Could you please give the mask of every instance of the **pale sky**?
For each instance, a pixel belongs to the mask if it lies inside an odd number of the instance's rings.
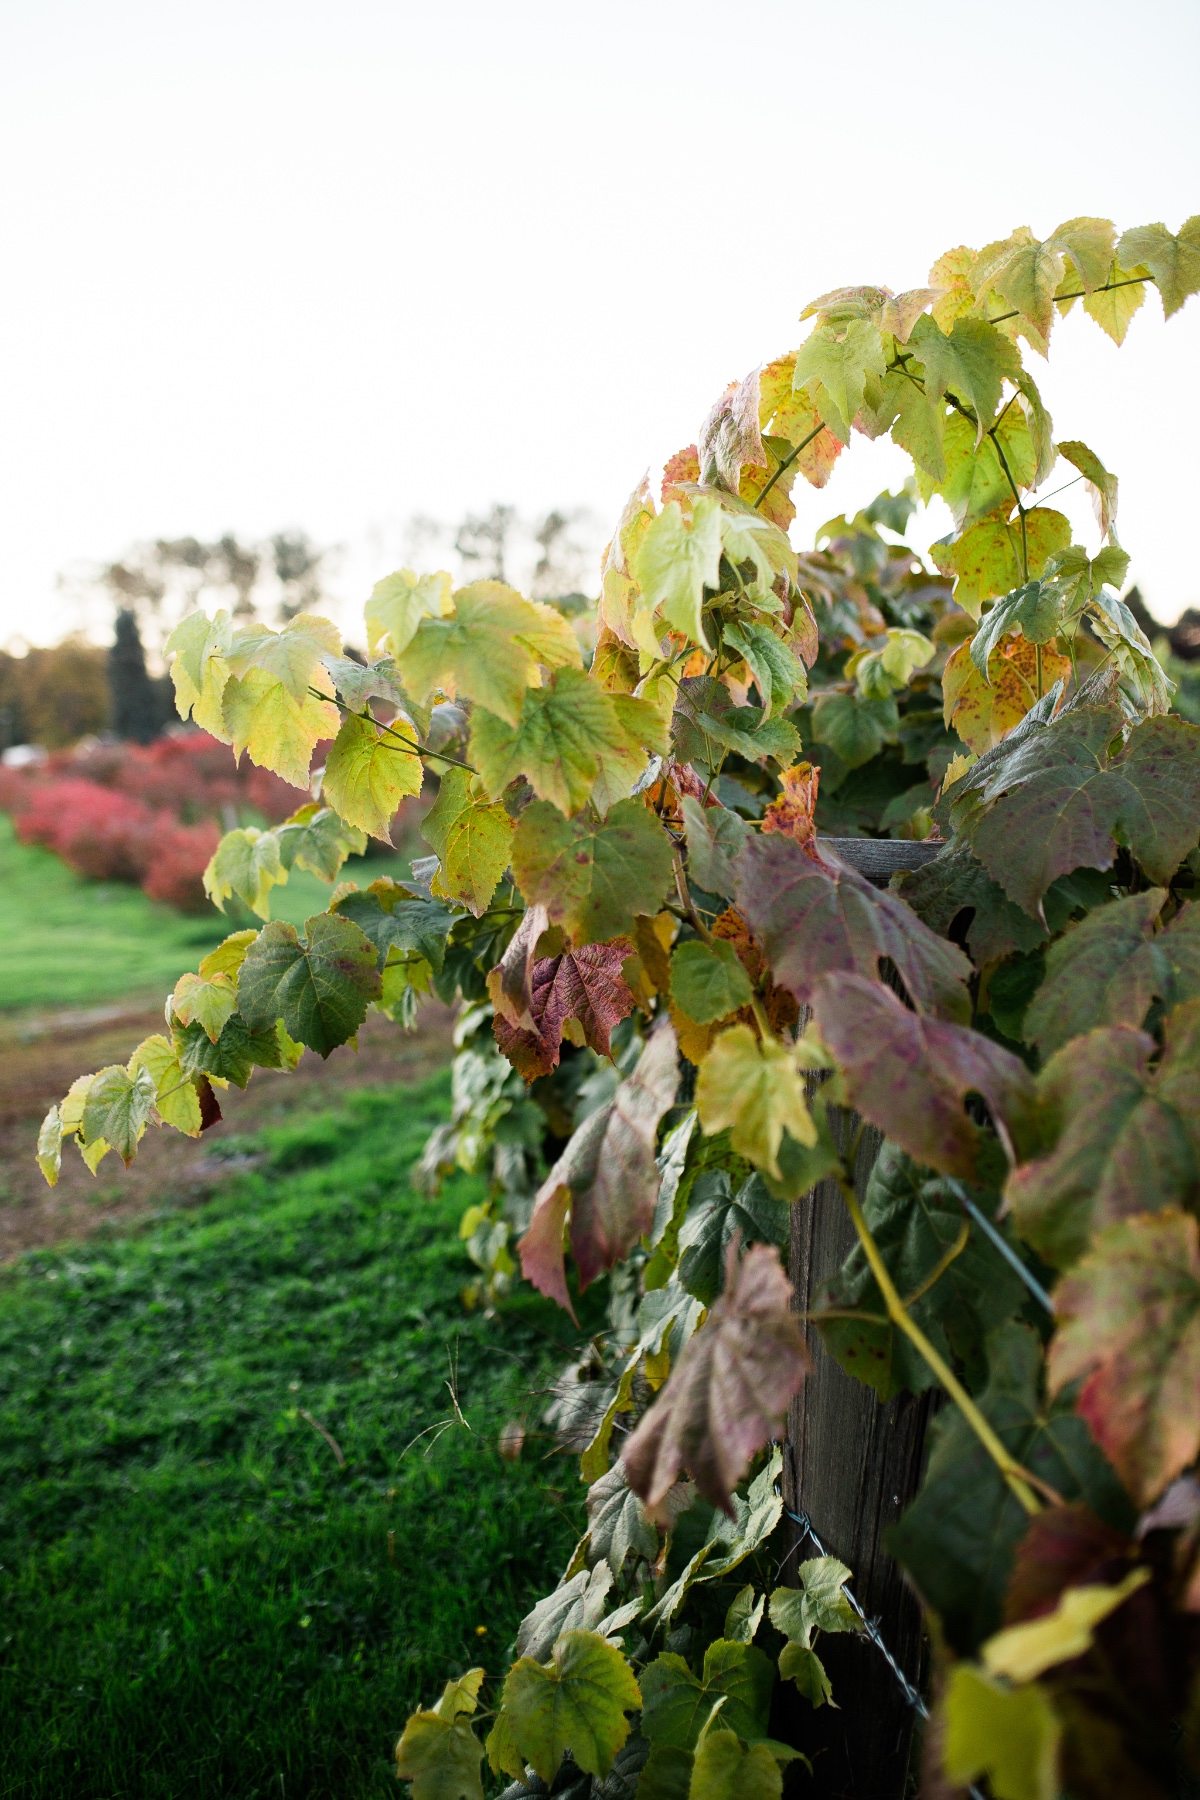
[[[1044,0],[1040,6],[805,0],[409,4],[409,0],[6,0],[0,12],[0,239],[6,251],[0,369],[0,635],[48,643],[79,620],[55,585],[60,570],[113,558],[139,537],[268,533],[293,524],[348,548],[340,580],[347,618],[390,565],[404,519],[511,502],[527,513],[577,505],[610,520],[640,476],[686,442],[724,383],[799,342],[804,303],[849,281],[917,286],[940,251],[1087,214],[1177,227],[1200,207],[1196,94],[1200,12],[1194,0]],[[1190,539],[1200,467],[1200,296],[1167,324],[1152,293],[1119,353],[1078,310],[1057,328],[1048,368],[1035,367],[1060,437],[1084,438],[1121,478],[1120,534],[1150,605],[1167,622],[1200,598],[1200,563]],[[829,488],[801,495],[795,542],[906,472],[899,452],[855,438]],[[916,529],[925,541],[947,529],[936,506]],[[1086,527],[1079,487],[1055,501]]]

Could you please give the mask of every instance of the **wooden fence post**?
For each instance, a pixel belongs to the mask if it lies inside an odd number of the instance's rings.
[[[824,1549],[852,1569],[854,1594],[907,1677],[919,1688],[923,1671],[923,1634],[919,1607],[882,1540],[915,1494],[921,1475],[930,1396],[902,1395],[887,1403],[841,1369],[811,1324],[805,1329],[813,1366],[790,1411],[784,1455],[784,1500],[791,1512],[807,1516]],[[880,1649],[864,1636],[822,1636],[819,1648],[838,1706],[814,1709],[798,1697],[789,1707],[787,1736],[814,1762],[814,1780],[793,1776],[788,1792],[820,1794],[822,1800],[903,1800],[915,1715]],[[789,1271],[800,1311],[811,1311],[821,1283],[836,1273],[855,1244],[855,1231],[835,1182],[828,1179],[792,1207]],[[942,845],[873,840],[822,840],[837,856],[883,887],[895,871],[920,866]],[[869,1126],[861,1134],[854,1169],[861,1193],[880,1147],[880,1135]],[[796,1553],[788,1562],[787,1579],[794,1581],[796,1564],[818,1552],[802,1526],[794,1525]],[[860,1124],[856,1114],[843,1114],[833,1124],[846,1146]]]

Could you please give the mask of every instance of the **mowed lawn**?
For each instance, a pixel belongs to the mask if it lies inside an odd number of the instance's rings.
[[[214,909],[192,918],[147,898],[139,889],[117,882],[91,882],[78,876],[50,851],[18,842],[10,819],[0,812],[0,1011],[86,1008],[169,992],[179,976],[233,929],[259,922],[235,901],[229,917]],[[286,885],[272,890],[272,916],[298,924],[327,905],[331,888],[310,872],[295,869]],[[409,865],[400,857],[353,858],[342,873],[365,884],[383,874],[402,875]]]
[[[447,1115],[449,1078],[441,1073],[417,1087],[350,1092],[334,1110],[219,1144],[232,1170],[202,1210],[162,1220],[131,1239],[32,1255],[0,1276],[0,1788],[2,1800],[183,1800],[188,1797],[348,1800],[399,1793],[388,1758],[408,1710],[475,1661],[496,1677],[521,1614],[560,1572],[580,1526],[582,1486],[538,1432],[548,1380],[575,1349],[565,1317],[526,1288],[493,1319],[465,1310],[459,1294],[470,1272],[455,1226],[483,1183],[457,1176],[436,1202],[414,1195],[406,1177],[429,1129]],[[497,1435],[514,1418],[532,1433],[519,1462],[499,1458]],[[465,1424],[457,1420],[446,1381],[453,1381]],[[163,980],[173,968],[163,931]]]

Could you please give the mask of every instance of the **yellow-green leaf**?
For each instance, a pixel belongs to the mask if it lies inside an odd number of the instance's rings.
[[[1070,546],[1070,522],[1056,510],[1040,507],[1027,512],[1023,537],[1020,518],[1007,519],[1007,505],[992,516],[980,520],[961,537],[947,545],[935,544],[930,554],[941,572],[956,575],[954,601],[977,620],[983,601],[1012,592],[1025,582],[1025,556],[1031,579],[1042,574],[1050,557]]]
[[[634,572],[640,588],[644,607],[705,650],[711,649],[701,624],[704,589],[718,587],[722,539],[722,510],[719,502],[710,496],[700,496],[693,507],[690,520],[685,521],[679,501],[671,500],[646,530],[637,551]]]
[[[550,801],[569,817],[585,804],[602,774],[627,793],[647,761],[638,737],[630,733],[623,721],[626,711],[641,722],[643,735],[659,736],[658,718],[644,703],[607,694],[582,670],[559,669],[547,686],[526,691],[520,720],[515,728],[482,708],[473,717],[469,753],[491,797],[497,797],[518,775],[524,775],[540,798]]]
[[[205,869],[203,879],[205,891],[211,902],[224,911],[224,901],[235,895],[260,917],[268,920],[270,912],[269,892],[273,886],[287,884],[287,870],[281,865],[279,844],[274,834],[246,826],[225,834]]]
[[[539,685],[538,666],[580,666],[579,646],[567,622],[550,608],[532,603],[501,581],[484,580],[459,590],[453,595],[453,615],[441,618],[425,617],[397,663],[413,698],[422,704],[438,689],[472,700],[516,726],[526,688]]]
[[[395,1751],[397,1776],[412,1783],[412,1800],[484,1800],[480,1772],[483,1749],[468,1720],[476,1709],[478,1693],[485,1671],[477,1667],[459,1679],[448,1682],[436,1709],[420,1709],[410,1716]]]
[[[252,927],[230,934],[220,945],[201,960],[198,966],[199,974],[206,979],[211,979],[219,974],[226,974],[235,978],[250,945],[257,936],[257,930]]]
[[[849,442],[851,424],[862,405],[868,376],[881,378],[886,370],[880,328],[868,319],[852,319],[843,326],[818,326],[802,344],[796,356],[793,378],[794,388],[807,387],[826,425],[844,444]]]
[[[782,1775],[778,1764],[770,1749],[763,1743],[743,1744],[733,1732],[717,1728],[709,1731],[696,1751],[687,1800],[779,1800],[782,1793]]]
[[[295,702],[304,700],[314,682],[324,693],[329,691],[328,676],[320,660],[324,655],[337,656],[342,651],[341,635],[331,622],[313,615],[297,614],[277,632],[259,622],[245,626],[234,634],[226,656],[232,676],[243,678],[252,670],[261,671],[280,683]]]
[[[322,784],[322,796],[341,819],[390,844],[390,824],[402,799],[420,793],[423,777],[422,759],[400,739],[415,741],[415,732],[403,714],[398,714],[390,728],[379,726],[369,714],[350,713],[345,719],[329,752]]]
[[[195,1084],[184,1074],[176,1049],[164,1035],[156,1034],[143,1041],[135,1050],[129,1064],[130,1071],[144,1067],[155,1084],[155,1105],[162,1121],[189,1136],[199,1136],[202,1126],[200,1102]]]
[[[306,688],[299,699],[280,678],[262,668],[250,667],[243,678],[230,677],[224,692],[223,715],[237,758],[246,750],[257,765],[268,768],[296,787],[307,788],[313,749],[320,740],[336,737],[341,719],[335,704],[318,698]],[[323,667],[314,676],[315,685],[330,685]]]
[[[1134,1569],[1118,1584],[1091,1584],[1064,1589],[1051,1613],[1004,1629],[992,1636],[982,1647],[980,1654],[986,1673],[1020,1683],[1033,1680],[1050,1668],[1084,1654],[1092,1647],[1094,1629],[1152,1577],[1150,1569],[1143,1567]]]
[[[487,909],[497,884],[509,863],[512,849],[514,826],[503,806],[489,801],[485,793],[464,769],[449,766],[443,773],[436,802],[422,823],[421,832],[441,860],[435,887],[442,897],[460,901],[478,918]]]
[[[1177,235],[1172,235],[1162,222],[1126,230],[1117,247],[1118,260],[1130,268],[1141,265],[1149,268],[1160,291],[1165,317],[1169,317],[1182,306],[1187,298],[1200,290],[1200,215],[1194,215],[1184,223]]]
[[[512,846],[512,865],[517,884],[528,903],[545,905],[551,923],[562,924],[575,944],[602,942],[631,933],[636,915],[657,913],[672,878],[671,842],[655,817],[639,799],[617,801],[602,821],[583,814],[567,821],[547,802],[535,801],[522,814]]]
[[[155,1099],[155,1083],[149,1072],[143,1067],[129,1069],[114,1065],[101,1070],[91,1081],[85,1097],[80,1124],[80,1138],[83,1149],[98,1149],[97,1163],[108,1149],[115,1150],[127,1166],[132,1162],[136,1147],[146,1128]]]
[[[40,1128],[37,1143],[36,1158],[40,1169],[48,1185],[52,1187],[56,1185],[61,1171],[61,1151],[63,1135],[62,1119],[60,1109],[57,1103],[49,1110]]]
[[[550,1663],[542,1664],[523,1656],[508,1673],[503,1692],[504,1708],[517,1749],[547,1784],[553,1781],[568,1748],[582,1771],[601,1777],[608,1775],[614,1756],[627,1739],[631,1725],[625,1713],[641,1708],[641,1693],[627,1661],[614,1645],[592,1631],[566,1631],[556,1642]]]
[[[224,657],[230,646],[232,631],[229,614],[222,609],[211,620],[200,610],[184,618],[167,639],[165,649],[175,690],[177,711],[182,719],[191,715],[197,725],[223,742],[230,741],[223,714],[223,695],[230,671]]]
[[[1047,1694],[1033,1683],[1013,1690],[969,1665],[960,1663],[951,1674],[944,1703],[943,1767],[953,1782],[965,1785],[986,1776],[996,1800],[1059,1800],[1058,1749],[1062,1731]]]
[[[418,576],[408,569],[402,569],[378,581],[364,609],[369,651],[373,657],[382,645],[392,657],[399,657],[411,641],[424,617],[442,618],[450,612],[452,579],[445,571]]]
[[[228,973],[218,973],[210,978],[186,972],[177,983],[172,996],[171,1007],[176,1019],[184,1026],[196,1021],[201,1025],[212,1043],[216,1043],[227,1021],[237,1007],[237,985]]]
[[[671,956],[670,977],[672,999],[690,1018],[701,1024],[710,1023],[727,1016],[752,1000],[752,990],[745,970],[732,944],[728,940],[714,939],[709,946],[696,939],[676,947]]]
[[[700,1068],[696,1094],[699,1117],[706,1134],[730,1128],[733,1149],[778,1180],[780,1176],[777,1157],[785,1128],[800,1143],[811,1148],[817,1141],[816,1129],[806,1103],[804,1083],[789,1049],[770,1038],[759,1041],[749,1026],[739,1023],[718,1036]]]
[[[1116,520],[1118,497],[1118,478],[1110,473],[1085,443],[1078,441],[1069,441],[1058,444],[1058,452],[1085,477],[1085,483],[1101,533],[1106,538]]]
[[[949,390],[976,413],[976,445],[992,421],[999,406],[1003,380],[1016,381],[1022,367],[1018,351],[995,327],[980,319],[956,319],[949,335],[944,334],[930,317],[918,319],[910,342],[924,366],[926,396],[940,398]]]
[[[1114,259],[1107,273],[1106,286],[1088,295],[1083,304],[1086,314],[1096,321],[1111,339],[1119,346],[1123,343],[1130,322],[1145,300],[1146,288],[1150,280],[1150,272],[1144,265],[1125,269]]]

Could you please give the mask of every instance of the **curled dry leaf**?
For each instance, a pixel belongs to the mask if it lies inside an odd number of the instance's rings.
[[[570,1018],[579,1021],[586,1042],[598,1055],[609,1055],[611,1029],[631,1012],[637,1000],[622,977],[622,966],[634,951],[626,939],[611,943],[586,946],[535,962],[529,981],[529,1028],[516,1028],[498,1011],[493,1022],[494,1035],[502,1052],[528,1082],[558,1066],[564,1026]]]
[[[654,1513],[659,1510],[682,1470],[690,1471],[702,1496],[733,1517],[731,1494],[756,1452],[780,1432],[788,1403],[801,1384],[807,1364],[802,1324],[790,1307],[792,1291],[774,1247],[755,1245],[738,1264],[736,1241],[727,1253],[724,1291],[704,1325],[689,1342],[658,1399],[625,1445],[623,1460],[629,1485]]]
[[[656,1025],[633,1072],[619,1085],[611,1101],[588,1117],[573,1135],[537,1195],[530,1225],[519,1245],[523,1274],[541,1291],[573,1313],[565,1280],[563,1230],[569,1214],[571,1245],[583,1287],[623,1257],[652,1223],[659,1182],[654,1143],[661,1115],[674,1103],[678,1074],[675,1032],[667,1019]]]

